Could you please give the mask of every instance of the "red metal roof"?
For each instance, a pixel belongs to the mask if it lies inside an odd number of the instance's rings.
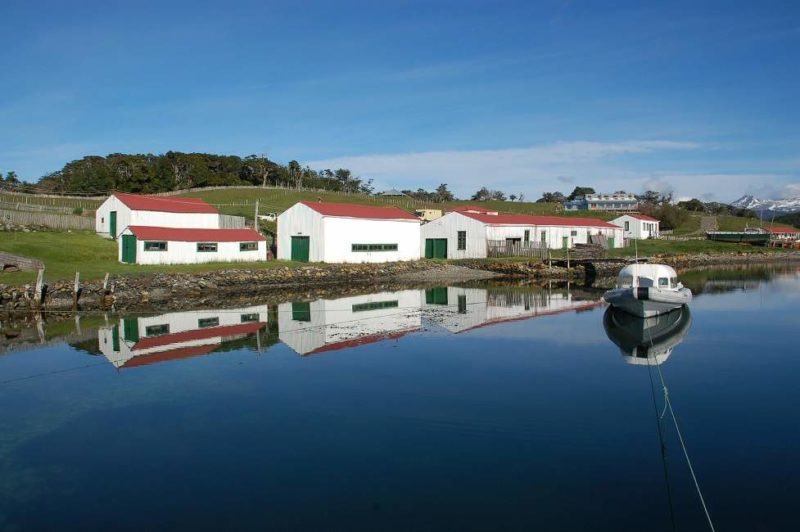
[[[396,340],[410,333],[422,330],[418,327],[391,333],[379,333],[326,344],[305,354],[307,355],[316,354],[331,351],[355,347],[392,339]]]
[[[628,213],[627,215],[636,219],[647,221],[659,222],[661,221],[657,219],[647,215],[636,213]]]
[[[587,227],[619,229],[620,227],[598,219],[571,217],[545,216],[518,214],[499,214],[495,215],[487,214],[480,214],[468,212],[458,213],[489,225],[514,225],[537,226]]]
[[[195,329],[176,333],[144,338],[135,343],[132,349],[134,351],[169,345],[183,342],[200,340],[217,337],[225,337],[243,334],[253,334],[266,326],[265,322],[251,322],[251,323]]]
[[[785,233],[792,234],[800,233],[800,229],[792,227],[786,226],[774,226],[766,229],[771,233],[776,233],[781,234]]]
[[[363,205],[343,203],[335,203],[304,201],[299,202],[323,215],[328,216],[358,218],[378,220],[411,220],[419,222],[418,218],[412,214],[397,207],[389,206],[381,206]]]
[[[139,355],[130,359],[120,366],[120,368],[127,368],[144,366],[161,362],[205,355],[211,353],[221,345],[219,343],[180,348],[149,354]]]
[[[200,198],[178,197],[168,197],[150,196],[116,192],[112,194],[124,204],[133,210],[179,213],[197,213],[218,214],[218,210]]]
[[[265,237],[259,234],[252,229],[195,229],[173,228],[138,226],[127,226],[129,230],[140,240],[175,241],[192,242],[241,242],[266,241]]]

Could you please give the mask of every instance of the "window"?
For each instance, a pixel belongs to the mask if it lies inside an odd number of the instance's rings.
[[[162,324],[158,325],[149,326],[145,327],[145,335],[149,337],[150,336],[158,336],[162,335],[169,334],[170,329],[168,324]]]
[[[461,314],[467,314],[467,296],[465,295],[458,295],[458,301],[457,299],[458,309],[458,313]]]
[[[198,319],[198,328],[203,328],[214,327],[219,326],[219,317],[215,317],[211,318],[204,318]]]
[[[292,321],[311,322],[311,315],[310,302],[292,302]]]
[[[571,236],[577,236],[577,230],[571,230]]]
[[[669,279],[667,278],[659,278],[658,280],[658,284],[659,288],[667,288],[669,285]]]
[[[525,243],[529,243],[530,241],[530,230],[525,230],[524,233],[524,241]]]
[[[257,313],[252,313],[250,314],[242,314],[241,317],[241,323],[247,323],[258,322],[259,320],[259,314]]]
[[[198,243],[197,246],[197,251],[200,252],[217,252],[217,243]]]
[[[256,242],[241,242],[240,245],[240,252],[249,251],[254,251],[258,250],[258,243]]]
[[[460,250],[466,250],[466,231],[458,231],[457,234],[457,249]]]
[[[352,305],[352,312],[358,312],[374,310],[389,308],[396,308],[400,305],[398,300],[392,300],[390,301],[381,301],[364,303],[360,304],[356,304]]]
[[[167,242],[159,241],[144,241],[144,251],[167,251]]]
[[[624,224],[624,230],[626,231],[630,231],[630,223],[629,221],[625,221]]]
[[[352,244],[351,248],[352,252],[368,252],[379,251],[377,252],[386,251],[398,251],[398,244]]]
[[[671,277],[670,280],[670,287],[673,288],[677,288],[678,284],[678,282],[677,277]]]
[[[546,244],[546,238],[547,232],[544,230],[542,230],[540,236],[540,240],[542,244]]]
[[[620,278],[619,284],[619,288],[628,288],[632,287],[633,281],[633,276],[625,275]]]

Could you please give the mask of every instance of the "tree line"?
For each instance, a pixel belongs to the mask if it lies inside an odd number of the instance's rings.
[[[363,179],[345,168],[316,171],[293,160],[284,166],[261,155],[238,156],[168,151],[164,154],[128,154],[116,153],[105,156],[88,156],[69,162],[61,169],[43,176],[32,188],[40,192],[73,193],[94,193],[101,194],[113,190],[138,193],[154,193],[208,186],[233,186],[237,185],[280,186],[299,188],[311,188],[354,193],[372,193],[372,179]],[[14,181],[9,181],[7,175],[4,183],[27,188],[12,173]]]

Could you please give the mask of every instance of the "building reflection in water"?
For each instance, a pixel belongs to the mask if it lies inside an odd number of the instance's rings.
[[[221,348],[223,344],[255,334],[266,328],[269,321],[269,310],[267,305],[233,309],[223,309],[168,313],[150,317],[127,316],[108,327],[101,327],[98,332],[99,347],[104,356],[116,367],[120,369],[151,364],[169,360],[181,359],[208,354]]]
[[[692,320],[691,314],[688,306],[684,306],[668,313],[648,318],[641,318],[630,314],[614,307],[609,307],[604,314],[603,323],[606,333],[611,341],[618,346],[626,362],[630,364],[640,364],[645,365],[656,364],[660,365],[666,361],[675,347],[682,342],[688,333]]]
[[[426,326],[457,333],[514,320],[527,319],[564,312],[587,310],[602,304],[596,296],[576,297],[568,290],[522,287],[472,288],[462,287],[438,287],[429,289],[414,289],[309,301],[299,301],[242,308],[167,313],[155,316],[126,316],[111,325],[100,328],[98,334],[100,351],[116,367],[121,369],[208,354],[237,344],[232,342],[254,335],[260,348],[279,340],[301,356],[349,348],[390,339],[398,339],[410,333],[420,331]]]

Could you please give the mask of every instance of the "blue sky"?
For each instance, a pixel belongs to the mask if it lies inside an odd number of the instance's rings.
[[[676,196],[731,200],[746,192],[764,196],[800,195],[800,2],[649,2],[551,1],[534,2],[404,1],[358,2],[36,2],[3,0],[0,6],[0,171],[14,170],[29,182],[83,155],[128,152],[202,151],[239,154],[262,153],[280,162],[296,159],[315,168],[346,166],[384,188],[432,188],[445,181],[459,196],[467,196],[483,185],[535,199],[543,192],[590,184],[600,191],[657,189],[673,191]]]

